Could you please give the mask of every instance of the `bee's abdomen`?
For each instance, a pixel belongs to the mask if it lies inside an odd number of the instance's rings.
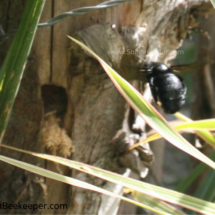
[[[156,89],[157,95],[158,96],[163,108],[164,108],[165,112],[170,113],[174,113],[178,111],[183,105],[185,102],[186,92],[186,88],[181,78],[173,73],[164,73],[166,74],[161,74],[154,78],[154,85]]]

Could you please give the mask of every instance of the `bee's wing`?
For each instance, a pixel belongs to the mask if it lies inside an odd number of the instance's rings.
[[[134,80],[140,80],[145,82],[145,77],[146,73],[143,73],[146,71],[143,67],[142,65],[133,63],[121,63],[120,66],[120,70],[117,70],[122,77],[129,81]]]
[[[196,62],[191,64],[177,65],[171,66],[171,68],[175,73],[179,73],[184,74],[194,72],[198,70],[203,69],[204,66],[209,63],[209,64],[213,64],[215,62],[204,61],[206,62]]]

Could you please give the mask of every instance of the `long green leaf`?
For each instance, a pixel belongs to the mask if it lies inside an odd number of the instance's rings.
[[[187,129],[191,129],[195,131],[196,129],[196,134],[199,136],[208,143],[214,147],[215,147],[215,136],[210,132],[207,130],[214,130],[215,128],[215,120],[211,119],[207,120],[205,120],[193,121],[183,122],[177,125],[173,126],[175,130],[179,131]],[[160,134],[156,133],[149,136],[145,139],[144,140],[137,143],[130,147],[129,150],[131,150],[137,147],[142,144],[156,140],[162,138],[162,137]],[[200,131],[200,135],[199,133]]]
[[[145,195],[139,192],[134,191],[133,193],[131,190],[132,195],[134,198],[134,199],[144,203],[154,208],[155,209],[161,210],[162,211],[167,212],[171,214],[178,215],[184,215],[186,214],[180,211],[168,204],[164,202],[147,195]]]
[[[0,141],[4,134],[6,127],[8,123],[13,104],[18,90],[25,66],[27,58],[31,49],[32,44],[35,34],[40,16],[45,2],[45,0],[32,0],[34,1],[29,0],[27,3],[22,20],[21,21],[18,31],[16,35],[8,53],[2,67],[0,71],[0,114],[1,118],[0,123]]]
[[[207,214],[215,214],[215,204],[198,199],[181,193],[164,188],[153,185],[133,179],[125,177],[121,175],[95,167],[75,161],[70,160],[63,158],[46,154],[32,153],[32,155],[52,161],[78,170],[86,173],[103,179],[117,184],[120,184],[126,187],[153,197],[174,204],[193,210],[200,213]]]
[[[146,195],[149,195],[153,197],[173,204],[180,205],[185,208],[201,213],[206,214],[215,214],[215,204],[208,202],[177,192],[146,183],[129,178],[123,176],[112,172],[108,171],[95,167],[79,162],[55,156],[44,154],[39,153],[35,153],[28,151],[9,146],[1,144],[0,145],[3,147],[13,150],[28,154],[51,161],[73,168],[86,173],[117,184],[120,184],[126,187],[142,193]],[[163,207],[159,210],[163,211]],[[201,163],[204,165],[206,164]]]
[[[136,201],[132,200],[103,189],[82,181],[66,176],[47,170],[40,167],[13,159],[3,156],[0,155],[0,160],[10,164],[34,173],[45,177],[49,178],[78,187],[90,190],[97,192],[114,197],[119,198],[123,200],[131,203],[136,205],[147,209],[157,213],[160,214],[169,214],[154,209]]]
[[[133,108],[149,125],[159,133],[168,141],[180,149],[193,156],[215,169],[215,163],[199,151],[188,142],[178,133],[174,129],[170,127],[165,119],[155,110],[151,104],[147,102],[137,90],[119,75],[107,64],[100,58],[95,53],[82,43],[72,37],[68,37],[72,40],[79,45],[97,59],[100,63],[112,81],[119,91]]]
[[[193,121],[181,123],[173,127],[177,130],[187,129],[202,130],[213,130],[214,132],[215,128],[215,120],[213,119],[206,119],[208,120],[203,120]]]
[[[215,187],[214,183],[215,179],[215,172],[210,169],[209,170],[202,181],[201,182],[197,188],[197,189],[194,195],[195,197],[208,201],[214,201],[215,197]],[[196,214],[192,211],[188,211],[188,214],[193,215],[195,215]]]
[[[209,169],[209,170],[204,178],[199,185],[194,195],[195,197],[206,200],[207,201],[214,201],[215,197],[215,183],[214,185],[215,177],[215,173],[214,171],[210,171],[213,169]]]
[[[208,169],[208,166],[207,165],[203,163],[199,163],[190,173],[183,181],[179,183],[176,189],[179,192],[185,192],[188,187],[199,177],[197,176],[200,176],[204,170]],[[210,159],[215,160],[215,151],[212,151],[208,156]]]
[[[214,8],[215,8],[215,0],[211,0],[211,2]]]
[[[195,133],[204,140],[208,143],[213,147],[215,147],[215,138],[214,134],[209,131],[200,130],[196,130]],[[186,122],[194,122],[189,118],[180,113],[176,113],[175,116],[180,119]]]

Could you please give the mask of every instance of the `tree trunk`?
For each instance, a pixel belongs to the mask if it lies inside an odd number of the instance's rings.
[[[215,16],[214,14],[208,18],[203,17],[200,21],[200,28],[202,32],[198,37],[199,42],[197,47],[198,49],[198,59],[206,63],[193,74],[193,95],[191,107],[191,115],[193,120],[209,119],[215,117],[215,79],[214,68],[215,70],[214,59],[215,56],[214,47],[215,49],[213,39],[215,35],[215,30],[211,26],[215,20]],[[202,140],[195,136],[193,141],[197,145],[201,144],[201,148],[200,146],[199,149],[203,154],[209,155],[210,152],[212,152],[213,148]],[[207,171],[204,171],[202,175],[192,184],[192,189],[191,191],[195,193],[198,187],[202,180],[205,176]],[[196,166],[199,162],[194,159],[194,165]]]
[[[150,61],[166,62],[176,56],[176,50],[187,35],[187,26],[191,27],[196,24],[195,15],[198,10],[196,6],[194,16],[191,9],[202,1],[195,1],[189,3],[178,1],[147,1],[138,0],[121,4],[111,8],[89,12],[84,15],[69,17],[51,27],[45,27],[38,30],[14,107],[8,128],[3,141],[4,144],[31,151],[48,153],[69,158],[92,165],[127,175],[129,171],[127,166],[138,173],[146,173],[147,169],[140,158],[135,157],[133,153],[123,156],[124,150],[131,144],[140,139],[145,126],[143,119],[139,125],[132,126],[134,120],[130,121],[132,111],[102,69],[98,62],[69,40],[66,35],[71,35],[83,41],[106,61],[116,68],[124,77],[128,79],[137,87],[139,82],[133,80],[137,75],[136,69],[127,70],[128,66],[122,66],[130,61],[137,64],[136,54]],[[67,209],[46,209],[34,211],[18,210],[4,212],[10,213],[89,214],[116,214],[119,202],[112,198],[89,191],[67,185],[53,180],[40,177],[9,165],[1,165],[1,191],[0,198],[2,202],[15,203],[19,202],[29,204],[68,204]],[[121,185],[116,186],[85,174],[62,166],[13,151],[2,149],[2,153],[7,156],[43,167],[96,185],[115,192],[122,193]],[[3,29],[7,32],[18,27],[26,2],[18,0],[1,0],[0,5]],[[104,1],[98,0],[79,1],[65,0],[57,1],[47,0],[40,23],[44,22],[52,17],[67,11],[85,6],[96,5]],[[1,44],[1,65],[12,40],[11,37]],[[147,86],[144,90],[144,95],[148,96]],[[134,133],[132,127],[139,131]]]

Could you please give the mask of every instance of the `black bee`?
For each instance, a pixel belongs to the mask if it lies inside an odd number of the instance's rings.
[[[181,107],[185,104],[186,93],[187,89],[184,83],[182,78],[174,73],[173,74],[173,69],[162,63],[156,62],[148,62],[150,63],[146,63],[140,68],[139,72],[145,71],[146,73],[146,77],[151,89],[152,94],[156,103],[160,104],[166,113],[173,114],[178,111],[179,111]]]

